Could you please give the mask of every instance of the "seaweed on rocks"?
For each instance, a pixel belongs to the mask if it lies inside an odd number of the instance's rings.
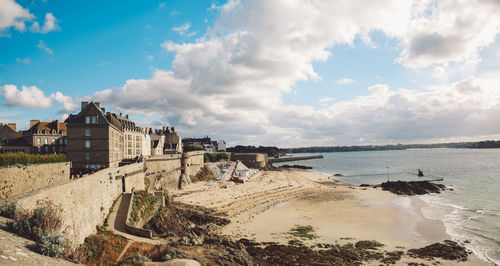
[[[389,182],[385,182],[381,184],[382,190],[386,190],[398,195],[420,195],[432,193],[440,193],[441,191],[447,189],[445,185],[432,183],[428,181],[391,181]]]
[[[419,249],[411,249],[407,251],[408,255],[418,258],[430,259],[435,258],[441,258],[446,260],[467,261],[468,257],[468,252],[466,248],[456,242],[448,240],[446,240],[442,243],[435,243],[424,247]]]

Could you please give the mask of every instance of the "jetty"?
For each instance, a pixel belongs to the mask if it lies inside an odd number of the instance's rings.
[[[268,162],[271,163],[287,162],[294,161],[306,160],[315,159],[320,159],[324,158],[323,155],[317,155],[313,156],[303,156],[278,158],[274,158],[268,159]]]

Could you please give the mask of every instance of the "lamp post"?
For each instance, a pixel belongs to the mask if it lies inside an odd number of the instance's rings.
[[[387,170],[388,183],[390,181],[389,178],[389,166],[386,166]]]

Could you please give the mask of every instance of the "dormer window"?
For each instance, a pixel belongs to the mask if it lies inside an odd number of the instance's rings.
[[[85,123],[88,124],[97,124],[97,116],[86,116],[86,118]]]

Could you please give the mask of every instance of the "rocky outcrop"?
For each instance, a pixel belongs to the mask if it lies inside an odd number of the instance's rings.
[[[445,240],[444,243],[435,243],[419,249],[412,249],[408,250],[407,254],[413,257],[426,259],[439,258],[447,260],[467,261],[468,257],[468,252],[465,247],[462,246],[456,242],[448,240]]]
[[[420,195],[432,193],[439,193],[447,188],[445,185],[432,183],[428,181],[392,181],[390,182],[385,182],[380,185],[383,190],[389,191],[395,194],[400,195]]]

